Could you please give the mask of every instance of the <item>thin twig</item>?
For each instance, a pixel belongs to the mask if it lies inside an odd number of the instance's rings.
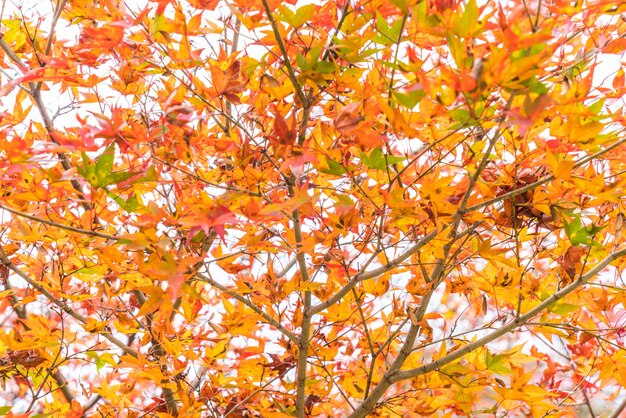
[[[39,282],[34,280],[21,269],[11,262],[1,245],[0,248],[0,262],[19,276],[31,286],[39,292],[51,302],[65,312],[82,324],[87,324],[87,318],[77,312],[64,302],[56,297]],[[122,350],[127,354],[133,357],[138,358],[138,352],[128,346],[112,335],[109,331],[104,330],[96,332],[100,335]]]
[[[51,226],[53,226],[65,230],[78,233],[84,235],[92,236],[106,239],[116,241],[123,239],[122,237],[106,234],[95,231],[78,228],[67,225],[65,225],[52,221],[37,217],[0,204],[0,210],[4,210],[18,216]]]
[[[253,303],[235,291],[219,283],[212,278],[200,273],[196,273],[194,277],[198,280],[209,284],[224,293],[225,293],[239,301],[259,315],[263,317],[267,323],[271,325],[293,342],[297,342],[297,337],[276,320],[263,311]]]
[[[301,103],[306,108],[308,101],[301,88],[298,81],[287,51],[277,24],[273,16],[267,0],[262,0],[263,5],[267,14],[273,33],[283,57],[284,63],[287,69],[289,78],[295,88],[296,94]]]

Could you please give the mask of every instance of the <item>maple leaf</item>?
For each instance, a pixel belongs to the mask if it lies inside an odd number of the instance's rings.
[[[207,10],[211,11],[215,9],[219,2],[219,0],[190,0],[190,5],[199,9]]]
[[[26,83],[38,80],[41,80],[44,75],[45,69],[44,67],[40,67],[32,70],[28,70],[23,76],[17,77],[12,79],[1,87],[0,88],[0,97],[5,96],[14,89],[13,88],[23,83]]]
[[[355,102],[343,107],[338,111],[334,120],[335,127],[339,132],[344,133],[348,133],[358,125],[364,118],[360,113],[361,103]]]
[[[3,359],[0,359],[0,362],[6,364],[10,362],[16,364],[29,368],[38,366],[46,361],[45,356],[44,358],[38,350],[20,350],[9,352],[7,356]]]
[[[215,65],[210,66],[210,70],[212,78],[213,88],[217,93],[218,96],[223,96],[233,103],[240,104],[241,102],[237,94],[243,92],[247,83],[247,81],[241,73],[241,61],[236,60],[229,65],[224,72],[219,66]]]
[[[114,23],[111,23],[98,27],[94,25],[87,25],[84,27],[79,39],[81,46],[85,48],[113,48],[119,45],[123,39],[124,35],[124,28],[127,24],[123,22],[118,22]]]
[[[225,205],[216,205],[206,210],[194,210],[194,214],[180,219],[179,222],[181,225],[190,226],[189,235],[189,239],[191,239],[197,235],[199,231],[203,231],[208,236],[214,230],[223,242],[225,241],[225,236],[226,232],[225,227],[227,223],[234,223],[238,220],[234,213],[229,210]]]
[[[274,135],[271,137],[278,140],[277,142],[281,145],[289,145],[294,144],[295,138],[295,133],[293,125],[295,121],[292,120],[292,125],[290,128],[287,124],[285,120],[281,115],[277,114],[274,118]]]
[[[149,414],[177,417],[207,414],[249,417],[480,415],[574,415],[588,401],[585,389],[610,406],[615,400],[611,388],[626,386],[624,306],[626,157],[625,63],[618,59],[625,51],[623,6],[610,2],[490,2],[471,0],[322,1],[311,4],[273,0],[150,0],[136,10],[117,0],[75,1],[53,3],[51,13],[9,5],[2,25],[0,71],[0,317],[8,320],[0,331],[0,405],[26,399],[29,410],[72,417],[92,414],[80,399],[99,399],[97,414],[135,416],[138,407]],[[72,372],[88,364],[97,373],[84,376]],[[0,406],[1,415],[11,416],[16,407]],[[510,348],[510,341],[523,339],[525,346]]]

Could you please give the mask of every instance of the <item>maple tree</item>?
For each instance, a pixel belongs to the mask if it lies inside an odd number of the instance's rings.
[[[0,416],[150,416],[265,417],[463,416],[474,414],[553,416],[606,412],[616,417],[625,409],[626,349],[625,237],[626,137],[624,130],[626,7],[613,1],[340,0],[312,4],[266,0],[152,0],[135,4],[114,0],[56,0],[49,5],[2,7],[0,70]]]

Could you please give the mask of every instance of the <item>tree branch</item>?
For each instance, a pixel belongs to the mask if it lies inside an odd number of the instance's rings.
[[[57,298],[51,293],[40,283],[34,280],[30,277],[22,270],[13,263],[11,262],[1,245],[0,248],[0,262],[6,266],[39,292],[51,302],[65,312],[82,324],[87,324],[87,318],[75,311],[63,301]],[[136,358],[138,357],[138,352],[133,349],[122,342],[107,331],[99,331],[98,334],[103,336],[106,339],[129,355]]]
[[[304,418],[305,414],[306,375],[308,356],[308,350],[310,342],[311,322],[312,315],[309,311],[312,301],[311,290],[305,290],[303,300],[302,313],[301,333],[298,339],[298,352],[296,374],[296,417],[300,418]],[[301,275],[301,281],[305,283],[310,281],[305,261],[305,257],[301,247],[303,241],[299,210],[293,211],[294,226],[294,230],[296,245],[296,257]],[[290,184],[290,194],[293,195],[293,188]]]
[[[624,399],[611,414],[608,418],[618,418],[620,417],[622,412],[626,409],[626,399]]]
[[[419,241],[395,259],[380,267],[368,272],[363,271],[363,269],[358,273],[340,290],[327,300],[311,307],[308,312],[310,316],[320,313],[329,307],[338,302],[354,288],[359,282],[377,277],[391,270],[399,265],[418,251],[436,237],[440,231],[435,229],[425,236]]]
[[[446,261],[449,256],[451,248],[457,237],[454,232],[459,222],[457,219],[451,232],[451,240],[445,245],[443,250],[444,254],[438,261],[430,276],[427,280],[428,283],[432,283],[430,290],[423,297],[418,307],[409,313],[411,324],[399,353],[394,360],[392,364],[385,372],[381,380],[353,413],[348,416],[348,418],[362,418],[368,415],[375,407],[378,401],[394,382],[392,379],[395,374],[399,372],[404,363],[413,351],[416,339],[420,330],[423,326],[423,321],[431,299],[434,293],[442,279],[446,266]]]
[[[169,414],[175,417],[177,417],[179,413],[178,407],[176,403],[175,394],[173,390],[168,387],[168,385],[171,381],[164,373],[163,378],[160,383],[164,400]],[[150,335],[150,341],[152,345],[154,355],[158,358],[163,358],[167,355],[161,343],[153,331],[153,318],[152,314],[145,314],[146,323],[146,327]],[[142,306],[146,303],[146,299],[144,296],[139,290],[135,290],[133,293]],[[161,362],[160,366],[162,373],[167,372],[167,366]]]
[[[277,24],[273,16],[267,0],[262,0],[262,2],[269,20],[276,41],[282,54],[288,74],[290,80],[295,88],[296,94],[302,105],[306,108],[308,105],[308,101],[298,82],[295,72],[292,65]]]
[[[271,325],[293,342],[297,344],[297,337],[289,330],[250,301],[235,291],[230,289],[211,278],[201,273],[196,273],[194,277],[198,280],[205,282],[216,288],[222,292],[227,294],[240,302],[262,317]]]
[[[55,227],[65,230],[78,233],[84,235],[92,236],[106,239],[110,240],[117,241],[122,239],[122,237],[106,234],[94,231],[77,228],[41,218],[34,216],[0,204],[0,209],[11,213],[18,216],[38,222],[44,224]]]
[[[599,273],[612,262],[626,255],[626,248],[611,253],[585,274],[580,276],[577,280],[551,296],[533,308],[525,314],[518,317],[494,332],[467,345],[439,359],[418,368],[399,372],[390,378],[391,382],[396,382],[417,377],[438,369],[445,365],[450,363],[502,336],[523,325],[561,299],[578,289]]]

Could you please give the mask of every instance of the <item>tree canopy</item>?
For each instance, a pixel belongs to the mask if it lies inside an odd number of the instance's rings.
[[[625,255],[626,136],[624,129],[626,6],[614,1],[339,0],[318,2],[263,0],[55,0],[48,4],[17,4],[2,2],[0,74],[0,415],[15,417],[273,417],[524,416],[619,415],[626,406],[626,310]]]

